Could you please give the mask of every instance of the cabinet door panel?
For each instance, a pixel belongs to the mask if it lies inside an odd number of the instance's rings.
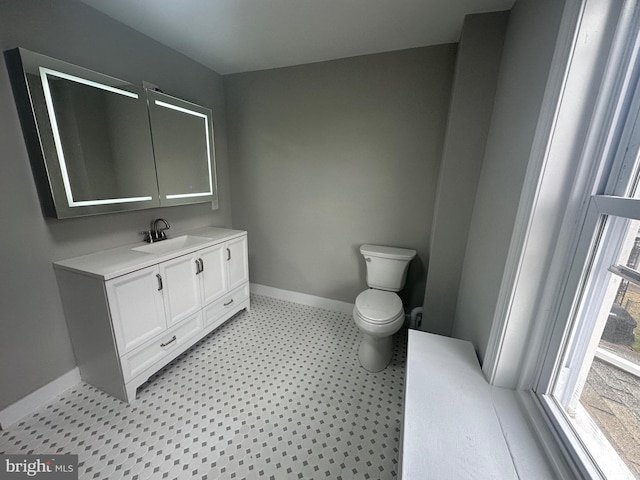
[[[201,273],[203,306],[208,304],[224,295],[228,290],[228,286],[226,268],[226,252],[224,244],[220,244],[202,250],[198,252],[199,257],[202,261],[203,272]]]
[[[228,263],[229,290],[233,289],[241,285],[249,279],[248,270],[248,264],[247,257],[248,253],[247,248],[247,237],[245,236],[230,241],[226,243]]]
[[[107,282],[106,287],[112,321],[118,349],[120,356],[133,349],[166,329],[162,292],[157,275],[159,271],[156,265],[117,278]]]
[[[201,296],[199,279],[196,273],[197,269],[196,261],[197,257],[194,255],[186,255],[161,263],[159,266],[163,281],[164,302],[167,324],[169,326],[176,324],[201,309]]]

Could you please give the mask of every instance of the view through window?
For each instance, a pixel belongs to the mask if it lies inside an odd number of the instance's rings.
[[[640,200],[632,197],[603,197],[594,197],[593,204],[600,214],[596,226],[582,292],[577,305],[573,329],[553,391],[553,396],[564,410],[571,424],[606,478],[640,478],[640,230]]]
[[[623,242],[620,262],[610,267],[611,275],[610,283],[613,291],[613,300],[606,298],[603,311],[605,317],[594,334],[599,336],[599,340],[579,396],[580,403],[636,478],[640,478],[640,331],[638,327],[640,319],[640,276],[638,269],[640,261],[640,235],[638,229],[638,221],[630,221],[627,235]]]
[[[591,252],[584,271],[584,282],[576,306],[573,328],[553,390],[553,396],[564,411],[572,426],[605,478],[640,478],[640,224],[640,200],[633,197],[637,175],[627,172],[627,178],[615,181],[616,185],[622,184],[623,196],[594,196],[591,202],[592,218],[596,219],[584,231],[584,236],[589,238]],[[637,172],[640,164],[636,145],[635,154],[627,148],[623,148],[624,155],[632,154],[633,172]]]

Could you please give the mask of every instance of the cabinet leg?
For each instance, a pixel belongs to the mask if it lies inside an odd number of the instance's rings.
[[[130,403],[134,402],[136,398],[136,394],[138,385],[132,384],[126,384],[125,387],[126,392],[127,402]]]

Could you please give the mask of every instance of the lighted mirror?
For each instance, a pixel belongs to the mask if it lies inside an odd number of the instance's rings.
[[[6,53],[15,95],[32,164],[46,213],[61,218],[155,207],[159,206],[155,167],[145,94],[144,90],[127,82],[28,51],[20,49]]]
[[[148,89],[148,104],[161,205],[175,205],[211,201],[216,208],[217,200],[215,169],[215,153],[212,115],[210,109]]]

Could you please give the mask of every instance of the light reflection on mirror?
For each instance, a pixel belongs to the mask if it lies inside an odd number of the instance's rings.
[[[153,103],[158,107],[162,107],[151,112],[153,139],[155,149],[156,165],[160,190],[166,199],[180,199],[209,196],[213,195],[213,179],[211,151],[212,139],[210,135],[209,120],[206,114],[156,99]]]
[[[40,66],[40,74],[47,110],[49,115],[68,205],[74,207],[146,201],[152,201],[152,196],[136,196],[134,192],[139,190],[137,179],[147,174],[145,166],[130,160],[137,154],[135,129],[129,128],[133,121],[137,122],[136,114],[138,94]]]

